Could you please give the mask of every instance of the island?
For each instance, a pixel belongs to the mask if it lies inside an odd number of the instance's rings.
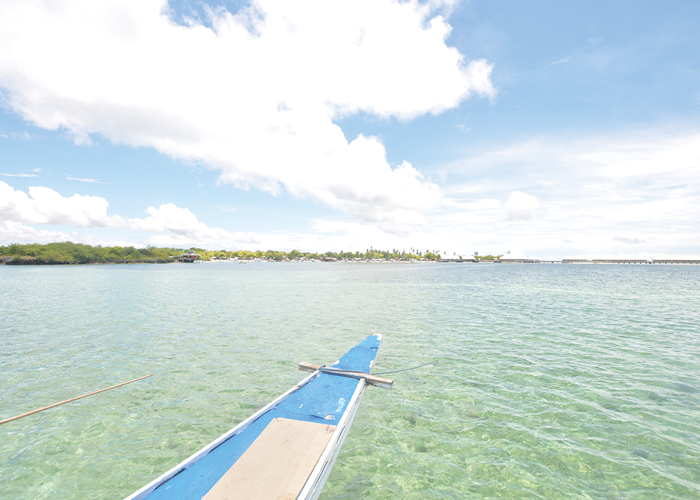
[[[0,265],[55,265],[78,264],[107,264],[166,263],[181,262],[176,258],[184,254],[193,253],[198,255],[197,261],[219,261],[223,260],[254,261],[298,262],[309,261],[331,262],[344,261],[367,261],[371,262],[384,261],[410,262],[417,261],[440,261],[439,251],[433,250],[420,251],[412,248],[408,252],[404,250],[378,250],[371,247],[364,252],[330,252],[321,253],[293,250],[288,252],[272,250],[262,251],[237,250],[233,251],[225,250],[213,251],[194,247],[187,249],[163,248],[148,246],[143,248],[114,246],[97,246],[68,242],[58,242],[45,244],[12,244],[0,247]]]

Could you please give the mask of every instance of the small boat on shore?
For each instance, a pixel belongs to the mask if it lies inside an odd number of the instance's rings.
[[[336,363],[329,367],[300,362],[299,369],[313,373],[253,415],[187,459],[130,496],[125,500],[222,500],[227,499],[268,500],[283,499],[312,500],[318,498],[347,435],[368,384],[391,388],[394,381],[370,375],[381,340],[382,335],[371,335],[340,358]]]

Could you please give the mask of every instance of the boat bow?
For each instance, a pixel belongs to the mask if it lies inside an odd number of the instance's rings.
[[[318,498],[341,448],[358,409],[368,381],[363,375],[370,375],[382,337],[381,335],[371,335],[349,351],[327,370],[321,367],[301,382],[228,432],[161,476],[130,496],[125,500],[217,500],[243,498],[247,500],[264,499],[285,499],[312,500]],[[346,376],[350,372],[358,376]]]

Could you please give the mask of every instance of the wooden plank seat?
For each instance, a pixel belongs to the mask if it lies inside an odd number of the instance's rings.
[[[203,500],[231,500],[236,499],[259,500],[295,500],[309,477],[335,430],[335,426],[303,421],[280,418],[274,418],[248,449],[203,498]]]

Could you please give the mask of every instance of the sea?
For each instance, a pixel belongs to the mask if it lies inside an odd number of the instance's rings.
[[[0,266],[0,419],[148,374],[154,376],[0,426],[0,499],[123,499],[240,422],[306,376],[297,370],[298,362],[331,363],[370,334],[384,334],[374,372],[401,370],[436,361],[430,365],[393,374],[394,390],[368,387],[353,426],[320,499],[700,499],[700,265],[643,265],[409,263],[208,263],[157,265]]]

